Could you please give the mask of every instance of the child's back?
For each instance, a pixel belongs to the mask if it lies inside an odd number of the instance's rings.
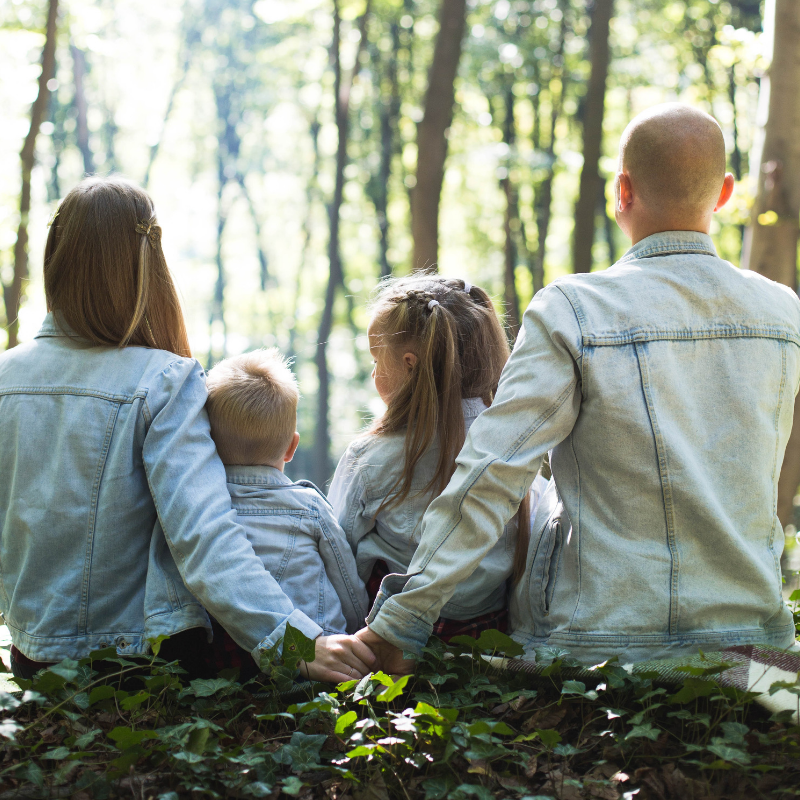
[[[296,608],[318,624],[326,634],[353,632],[362,627],[367,609],[365,589],[358,576],[353,554],[327,500],[312,484],[303,481],[295,483],[285,476],[282,466],[293,457],[300,437],[296,432],[296,408],[299,395],[294,377],[277,350],[252,352],[226,360],[211,370],[208,376],[208,410],[212,436],[226,468],[227,483],[234,510],[254,550]]]

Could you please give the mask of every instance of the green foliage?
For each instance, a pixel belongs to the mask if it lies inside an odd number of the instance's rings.
[[[785,711],[771,718],[747,694],[716,683],[720,664],[689,670],[681,688],[658,686],[656,674],[630,674],[612,661],[595,669],[596,680],[561,679],[567,656],[549,651],[551,674],[536,676],[505,671],[488,655],[516,650],[506,636],[491,632],[447,646],[431,639],[414,675],[397,678],[380,672],[335,687],[297,683],[297,673],[288,665],[312,653],[313,644],[298,631],[287,629],[285,641],[262,660],[267,674],[243,686],[229,676],[185,682],[181,669],[156,657],[139,664],[105,651],[77,662],[67,660],[21,685],[22,693],[0,693],[0,734],[7,739],[0,781],[26,797],[43,792],[105,798],[134,795],[171,800],[193,797],[297,797],[438,800],[648,797],[782,797],[800,782],[800,729]],[[798,693],[796,683],[784,682],[774,688]]]

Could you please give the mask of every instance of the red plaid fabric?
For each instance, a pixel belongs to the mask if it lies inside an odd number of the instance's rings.
[[[238,645],[216,619],[211,617],[213,633],[213,642],[211,646],[211,660],[215,674],[224,669],[239,669],[239,681],[245,682],[259,673],[251,654]]]
[[[467,620],[456,620],[439,618],[433,626],[432,634],[448,643],[452,637],[463,635],[479,638],[481,631],[493,629],[506,633],[508,628],[508,608],[504,608]],[[381,582],[386,575],[391,574],[388,565],[382,560],[377,560],[366,585],[370,605],[374,604],[375,599],[380,589]]]

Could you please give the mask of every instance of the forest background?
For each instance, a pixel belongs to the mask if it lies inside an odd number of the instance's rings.
[[[33,338],[45,313],[40,266],[48,221],[61,197],[86,174],[119,172],[144,185],[156,200],[165,252],[183,300],[193,352],[206,366],[253,347],[276,346],[293,358],[301,389],[300,450],[288,473],[326,485],[339,453],[382,407],[373,387],[366,335],[369,296],[381,277],[433,265],[446,275],[462,277],[492,293],[513,337],[522,311],[536,290],[562,273],[607,268],[629,245],[613,221],[613,184],[619,135],[632,116],[659,101],[682,100],[708,111],[720,121],[737,186],[733,201],[715,217],[711,234],[721,256],[796,286],[800,152],[772,131],[798,129],[799,4],[781,0],[766,0],[592,0],[161,0],[157,3],[111,0],[0,0],[0,272],[5,302],[0,311],[0,348]],[[782,490],[781,520],[792,524],[792,502],[800,477],[800,442],[793,442],[797,467]]]

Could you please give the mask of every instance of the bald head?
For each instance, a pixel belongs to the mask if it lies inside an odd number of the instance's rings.
[[[656,106],[635,117],[624,131],[620,145],[620,171],[628,173],[634,191],[647,206],[652,214],[681,220],[712,212],[725,180],[726,155],[723,136],[719,124],[708,114],[683,104],[670,103]]]

